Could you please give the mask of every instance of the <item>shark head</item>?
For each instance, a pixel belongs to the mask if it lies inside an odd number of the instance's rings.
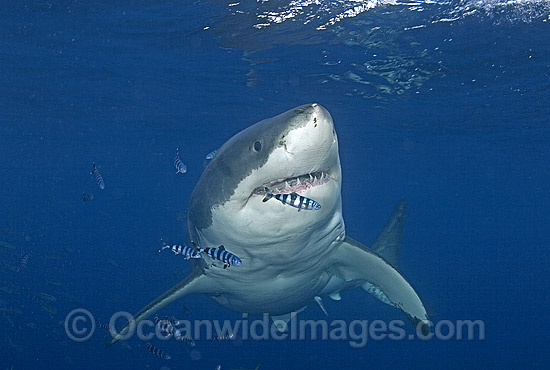
[[[220,148],[203,173],[192,195],[188,210],[188,223],[189,239],[198,240],[202,247],[223,244],[242,256],[245,260],[252,255],[260,257],[271,252],[275,254],[297,254],[303,246],[295,239],[311,240],[310,235],[315,229],[321,238],[324,232],[329,233],[341,223],[341,171],[338,150],[338,141],[330,113],[319,104],[307,104],[254,124],[231,138]],[[274,193],[295,193],[317,201],[321,206],[321,210],[299,210],[274,199],[264,202],[267,188]],[[292,243],[284,243],[290,239]]]

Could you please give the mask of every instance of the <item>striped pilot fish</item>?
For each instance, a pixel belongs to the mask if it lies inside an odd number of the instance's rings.
[[[170,249],[175,255],[179,255],[180,254],[183,256],[185,260],[189,260],[191,258],[201,258],[201,256],[199,250],[192,247],[190,247],[184,244],[182,245],[177,245],[175,244],[171,246],[166,244],[163,240],[162,242],[162,246],[160,250],[159,249],[159,254],[162,250],[166,249]]]
[[[93,168],[91,172],[90,173],[95,176],[95,180],[98,187],[102,190],[105,188],[104,180],[103,180],[102,176],[99,171],[98,171],[95,163],[93,163]]]
[[[155,315],[154,321],[156,325],[160,332],[166,336],[166,338],[173,336],[177,338],[182,336],[180,331],[173,324],[170,319],[160,319],[156,316]]]
[[[174,158],[174,165],[177,171],[176,174],[180,173],[185,174],[187,171],[187,167],[181,160],[179,156],[179,148],[176,149],[176,154]]]
[[[22,270],[26,267],[28,260],[30,257],[30,255],[29,254],[25,254],[21,259],[19,265],[17,269],[17,273],[18,272]]]
[[[214,158],[217,153],[217,149],[215,150],[214,150],[210,152],[206,155],[206,160],[210,160]]]
[[[188,345],[193,347],[196,344],[192,338],[183,336],[180,330],[175,326],[174,320],[167,318],[159,319],[156,315],[154,319],[157,328],[165,337],[165,339],[172,337],[176,340],[185,342]]]
[[[150,343],[146,343],[146,346],[149,351],[154,355],[165,360],[170,360],[171,358],[171,356],[169,355],[163,350],[154,346]]]
[[[294,192],[289,194],[273,194],[266,186],[265,190],[266,194],[262,202],[267,202],[269,199],[274,198],[280,201],[284,204],[287,204],[298,209],[299,212],[301,209],[310,210],[320,210],[321,206],[318,202],[314,200],[300,195]]]
[[[220,247],[214,248],[210,248],[200,249],[200,253],[205,253],[214,259],[224,263],[223,269],[227,268],[231,266],[237,266],[242,264],[241,259],[232,253],[227,251],[223,245],[218,246]],[[196,247],[196,243],[192,242],[195,247]]]

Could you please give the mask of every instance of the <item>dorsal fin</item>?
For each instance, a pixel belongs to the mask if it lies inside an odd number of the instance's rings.
[[[398,265],[399,253],[404,218],[406,217],[406,202],[403,198],[398,204],[389,220],[387,222],[377,238],[371,248],[374,251],[390,264],[395,267]]]
[[[217,248],[223,251],[225,250],[225,249],[224,245],[221,245]]]

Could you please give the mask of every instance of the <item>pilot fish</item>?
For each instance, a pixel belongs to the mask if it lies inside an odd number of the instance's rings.
[[[187,171],[187,166],[183,163],[179,157],[179,148],[176,149],[176,154],[173,162],[175,167],[177,171],[176,174],[180,173],[185,174]]]
[[[154,346],[150,343],[147,343],[146,346],[149,351],[154,355],[160,358],[167,360],[171,359],[171,356],[169,355],[163,350]]]
[[[105,188],[104,180],[103,180],[102,176],[99,171],[98,171],[95,163],[93,163],[93,168],[91,172],[90,173],[95,176],[95,180],[98,187],[102,190]]]
[[[177,255],[180,254],[187,260],[191,258],[201,258],[201,256],[199,250],[195,249],[184,244],[182,245],[171,245],[173,246],[168,245],[162,241],[162,246],[159,252],[159,254],[162,250],[170,248],[173,253]]]
[[[241,259],[234,254],[227,251],[223,245],[218,246],[220,247],[214,248],[201,248],[200,251],[201,253],[205,253],[214,259],[218,260],[224,263],[224,269],[234,265],[241,265],[242,263]],[[192,242],[194,246],[196,246],[194,242]]]
[[[262,202],[267,202],[269,199],[274,198],[280,201],[284,204],[287,204],[298,209],[299,212],[301,209],[312,210],[318,210],[322,207],[319,203],[314,200],[300,195],[294,192],[289,194],[273,194],[266,186],[265,190],[266,194]]]
[[[193,347],[195,344],[194,340],[191,338],[183,336],[181,332],[176,326],[173,320],[168,318],[159,319],[156,315],[154,320],[161,333],[164,334],[166,339],[172,337],[178,341],[182,341]]]
[[[214,157],[217,153],[217,149],[215,150],[214,150],[210,152],[206,155],[206,159],[209,160],[213,159]]]

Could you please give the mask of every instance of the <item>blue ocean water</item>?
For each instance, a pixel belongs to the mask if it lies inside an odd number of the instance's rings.
[[[142,369],[255,369],[351,369],[408,368],[437,369],[490,368],[543,368],[548,361],[549,239],[550,69],[550,2],[542,0],[380,1],[149,1],[5,1],[0,7],[0,325],[0,369]],[[364,348],[352,348],[346,340],[198,341],[193,348],[173,341],[152,343],[170,353],[172,360],[157,359],[138,338],[104,349],[109,334],[98,327],[89,341],[71,341],[63,325],[72,309],[86,309],[102,324],[116,311],[135,312],[190,273],[190,263],[157,253],[161,239],[185,242],[186,205],[206,163],[205,155],[239,131],[260,120],[308,102],[319,102],[331,112],[338,133],[343,174],[343,211],[348,235],[368,245],[373,242],[399,200],[406,197],[408,213],[403,234],[399,268],[427,303],[432,321],[483,320],[485,340],[370,340]],[[357,289],[344,293],[341,301],[324,300],[330,320],[403,320],[401,313]],[[164,315],[203,320],[241,318],[204,296],[189,296],[163,310]],[[313,301],[299,317],[316,321],[326,317]],[[105,190],[98,189],[90,172],[94,161],[105,180]],[[177,147],[188,173],[175,175],[173,159]],[[83,193],[94,196],[84,203]]]

